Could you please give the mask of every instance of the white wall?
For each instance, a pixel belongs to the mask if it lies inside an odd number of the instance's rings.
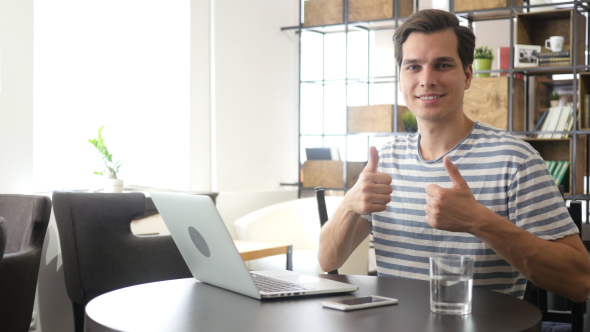
[[[211,178],[212,174],[211,155],[211,119],[212,101],[211,96],[212,92],[211,85],[212,78],[211,61],[211,44],[213,40],[211,26],[211,11],[212,7],[209,0],[191,0],[190,75],[190,109],[189,116],[190,120],[189,163],[189,189],[196,191],[210,191],[212,187]]]
[[[33,181],[33,0],[0,0],[0,154],[0,193],[28,193],[32,191]]]
[[[297,160],[298,120],[297,116],[298,94],[298,36],[292,31],[281,32],[280,27],[297,25],[298,1],[270,0],[249,1],[235,0],[220,0],[215,2],[214,29],[214,70],[215,74],[214,109],[215,124],[213,137],[215,147],[214,158],[213,190],[222,191],[261,190],[276,189],[280,182],[296,182],[298,169]]]
[[[473,23],[474,32],[476,36],[476,47],[485,45],[489,47],[493,50],[494,59],[492,62],[492,70],[498,69],[498,51],[499,47],[506,47],[510,46],[510,21],[506,19],[507,20],[483,21]]]

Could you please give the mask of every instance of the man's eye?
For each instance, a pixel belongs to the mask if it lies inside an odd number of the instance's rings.
[[[440,64],[439,67],[444,68],[448,68],[452,66],[449,64]]]
[[[411,65],[406,68],[409,70],[414,70],[418,68],[418,66],[416,65]]]

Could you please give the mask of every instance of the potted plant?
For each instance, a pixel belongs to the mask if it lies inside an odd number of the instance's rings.
[[[98,150],[102,157],[104,163],[107,169],[99,172],[93,172],[95,174],[103,176],[107,176],[107,185],[104,192],[123,192],[123,180],[117,178],[117,174],[121,165],[119,160],[113,164],[112,158],[112,154],[109,153],[108,149],[104,143],[104,140],[101,135],[104,126],[101,126],[98,130],[98,139],[89,139],[89,142]]]
[[[555,91],[551,93],[549,97],[550,101],[550,103],[551,107],[555,107],[559,106],[559,101],[561,97],[561,95]]]
[[[484,45],[485,46],[476,47],[475,49],[473,67],[474,71],[491,70],[492,62],[494,57],[492,53],[492,49],[491,49]],[[490,73],[474,73],[474,77],[478,78],[479,77],[490,77]]]
[[[416,118],[415,116],[411,111],[407,110],[402,116],[402,121],[404,125],[406,132],[416,132],[418,127],[417,124]]]

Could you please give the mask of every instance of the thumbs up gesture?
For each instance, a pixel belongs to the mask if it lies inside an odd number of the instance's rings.
[[[488,209],[476,201],[467,183],[460,173],[456,166],[452,163],[448,157],[444,157],[443,164],[453,184],[451,188],[446,189],[432,183],[426,187],[426,204],[424,208],[426,213],[425,219],[430,226],[436,229],[458,232],[465,232],[472,233],[474,225],[481,213],[481,208]]]
[[[391,176],[385,173],[381,173],[377,172],[379,157],[378,151],[375,147],[371,146],[369,150],[369,160],[366,166],[361,173],[357,182],[347,193],[345,199],[348,209],[360,215],[364,215],[376,212],[384,211],[391,198],[392,189],[391,184],[392,180]]]

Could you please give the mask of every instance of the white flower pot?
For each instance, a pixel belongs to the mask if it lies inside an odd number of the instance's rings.
[[[104,192],[109,193],[122,193],[123,191],[123,187],[124,181],[120,179],[106,179]]]

